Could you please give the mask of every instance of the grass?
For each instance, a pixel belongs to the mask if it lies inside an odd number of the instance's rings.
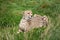
[[[0,40],[60,40],[60,0],[0,0]],[[39,29],[34,29],[29,32],[25,33],[22,32],[22,33],[17,34],[18,29],[18,25],[20,21],[21,17],[22,19],[22,14],[21,13],[25,10],[32,10],[33,14],[45,15],[48,16],[49,20],[49,25],[47,27],[37,28]],[[26,37],[25,38],[25,36],[26,36]]]

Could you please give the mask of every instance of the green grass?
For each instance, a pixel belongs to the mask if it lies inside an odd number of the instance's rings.
[[[0,40],[60,40],[60,0],[0,0]],[[39,29],[34,29],[26,33],[22,33],[24,32],[17,34],[18,29],[18,25],[20,21],[21,17],[22,19],[22,14],[21,13],[25,10],[32,10],[33,14],[45,15],[48,16],[49,20],[49,25],[47,27],[37,28]]]

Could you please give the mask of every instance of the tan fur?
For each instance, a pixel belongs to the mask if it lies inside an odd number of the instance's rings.
[[[48,17],[45,15],[43,16],[36,14],[31,18],[31,23],[30,27],[32,27],[30,29],[38,28],[41,27],[49,25],[48,24]]]
[[[43,16],[36,14],[32,17],[31,18],[32,14],[32,11],[26,10],[28,11],[25,11],[22,19],[21,20],[19,24],[19,28],[23,29],[25,32],[29,31],[31,29],[38,28],[44,26],[48,23],[48,19],[47,16]],[[29,12],[29,16],[28,14]],[[29,17],[30,17],[30,18],[29,19]],[[25,18],[26,18],[26,19],[25,20]],[[20,32],[20,29],[19,30]]]
[[[29,29],[28,27],[29,27],[30,24],[30,21],[31,21],[30,19],[31,19],[32,16],[32,11],[31,10],[27,10],[23,12],[23,16],[19,24],[19,31],[17,33],[21,32],[21,31],[27,31]],[[28,28],[28,29],[27,29]]]

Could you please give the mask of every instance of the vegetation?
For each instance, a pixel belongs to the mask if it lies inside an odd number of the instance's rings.
[[[0,40],[60,40],[60,0],[0,0]],[[32,10],[33,14],[45,15],[48,16],[49,20],[49,25],[46,27],[44,27],[32,30],[26,33],[26,34],[22,32],[22,33],[17,34],[18,29],[18,25],[20,21],[20,20],[22,17],[22,11],[24,11],[25,10]]]

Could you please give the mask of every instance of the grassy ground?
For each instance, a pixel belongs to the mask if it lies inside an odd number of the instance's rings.
[[[0,0],[0,40],[60,40],[60,0]],[[46,27],[44,27],[32,30],[31,31],[27,33],[22,33],[24,32],[17,34],[18,26],[19,22],[22,17],[22,13],[21,15],[22,11],[26,10],[32,10],[33,14],[45,15],[48,16],[49,20],[49,25]]]

